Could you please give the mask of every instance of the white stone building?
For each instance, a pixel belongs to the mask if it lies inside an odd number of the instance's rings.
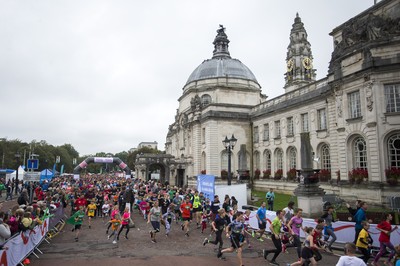
[[[220,177],[222,171],[228,168],[227,152],[222,141],[233,134],[238,139],[232,153],[232,172],[239,170],[244,174],[247,169],[253,177],[258,169],[262,176],[264,171],[270,171],[272,177],[279,169],[285,178],[289,169],[301,169],[300,146],[300,133],[309,132],[315,160],[315,169],[325,169],[335,180],[340,170],[339,194],[354,194],[354,186],[349,184],[349,170],[362,169],[369,177],[361,183],[365,190],[376,190],[371,198],[381,201],[394,190],[387,195],[385,169],[400,167],[400,0],[384,0],[334,29],[331,33],[334,47],[327,77],[316,81],[312,61],[311,45],[307,40],[307,33],[299,16],[295,18],[290,37],[286,60],[287,64],[285,94],[270,100],[261,92],[261,88],[251,70],[238,60],[231,58],[228,48],[229,41],[224,28],[218,29],[212,58],[203,62],[193,71],[183,89],[174,123],[170,125],[166,143],[166,153],[176,158],[170,174],[170,183],[187,184],[187,177],[196,176],[202,172]]]

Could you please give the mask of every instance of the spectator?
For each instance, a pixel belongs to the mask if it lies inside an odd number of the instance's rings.
[[[0,246],[2,246],[5,242],[11,235],[11,233],[9,225],[7,224],[8,216],[7,214],[2,211],[0,211]]]
[[[273,207],[275,196],[274,191],[273,193],[273,188],[270,188],[269,192],[266,193],[266,200],[268,204],[268,209],[269,211],[273,211]]]
[[[354,216],[355,224],[355,236],[354,243],[356,243],[359,234],[363,227],[362,226],[362,221],[366,221],[367,220],[366,213],[368,206],[366,202],[361,202],[360,205],[360,207]]]

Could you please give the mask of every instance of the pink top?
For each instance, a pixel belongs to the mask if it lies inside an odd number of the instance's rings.
[[[128,212],[124,212],[123,216],[122,217],[122,225],[126,225],[129,224],[130,213]]]
[[[115,219],[115,215],[119,213],[119,210],[113,210],[111,213],[111,218],[114,219]]]

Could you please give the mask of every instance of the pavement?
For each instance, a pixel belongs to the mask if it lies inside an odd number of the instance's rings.
[[[214,239],[215,235],[210,235],[210,225],[203,235],[200,229],[196,229],[196,224],[191,224],[190,236],[186,237],[181,229],[180,224],[172,223],[170,235],[166,238],[164,227],[157,235],[157,243],[151,243],[149,232],[151,228],[135,209],[132,215],[136,227],[131,229],[126,240],[123,231],[117,244],[113,244],[111,239],[107,239],[106,230],[107,219],[99,218],[93,219],[90,230],[85,219],[78,242],[74,241],[75,233],[71,231],[72,226],[67,224],[62,229],[49,243],[44,242],[38,247],[44,254],[38,254],[39,258],[30,255],[31,266],[52,266],[71,265],[78,266],[121,265],[125,264],[134,265],[141,265],[145,264],[166,266],[173,265],[188,265],[192,266],[203,265],[228,266],[239,265],[236,253],[224,254],[225,260],[218,259],[216,246],[209,244],[202,246],[204,238]],[[257,266],[270,264],[262,257],[262,249],[273,248],[273,242],[265,237],[262,243],[253,237],[249,240],[253,248],[249,248],[245,245],[243,251],[243,265]],[[297,254],[294,248],[288,248],[288,253],[281,253],[276,261],[281,265],[285,265],[296,261]],[[343,252],[336,250],[332,253],[323,252],[323,258],[318,264],[335,265]],[[3,211],[16,204],[15,200],[3,203]],[[224,238],[224,248],[230,246],[229,238]]]

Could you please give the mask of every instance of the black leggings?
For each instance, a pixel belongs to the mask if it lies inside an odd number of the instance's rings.
[[[223,245],[222,235],[223,231],[219,230],[215,232],[216,236],[216,239],[213,241],[209,241],[209,243],[211,243],[215,245],[217,245],[219,242],[219,248],[221,249]]]
[[[275,236],[273,233],[272,237],[272,241],[275,247],[275,249],[271,250],[265,250],[269,253],[274,253],[274,255],[271,261],[275,261],[279,254],[281,253],[282,249],[282,244],[280,239],[279,238],[275,238]]]
[[[128,235],[130,228],[129,229],[129,224],[123,224],[120,229],[118,233],[118,239],[123,229],[126,228],[127,229],[125,235],[126,237]]]

